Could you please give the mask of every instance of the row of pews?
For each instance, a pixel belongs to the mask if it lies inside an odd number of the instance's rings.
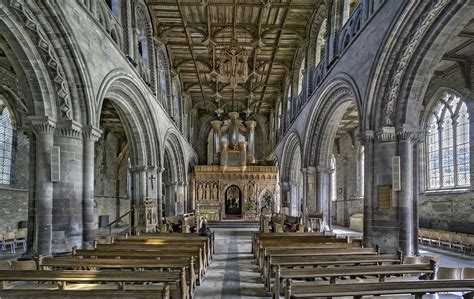
[[[37,264],[29,260],[29,267],[25,267],[20,270],[0,267],[0,298],[67,298],[76,297],[96,298],[107,296],[114,298],[192,298],[197,286],[201,284],[207,269],[214,255],[214,236],[200,236],[196,234],[166,233],[157,233],[111,238],[106,241],[96,242],[93,249],[74,249],[71,257],[48,257],[40,258]]]
[[[467,292],[464,298],[474,298],[474,279],[449,280],[441,279],[436,279],[438,267],[436,259],[427,258],[415,263],[403,263],[411,257],[404,258],[401,251],[394,254],[381,254],[379,248],[363,248],[360,240],[317,232],[311,233],[268,233],[260,232],[254,234],[252,240],[252,251],[262,276],[267,292],[272,293],[273,298],[279,298],[283,295],[287,298],[302,298],[352,296],[359,298],[365,295],[387,295],[412,294],[419,299],[423,294],[441,292]]]

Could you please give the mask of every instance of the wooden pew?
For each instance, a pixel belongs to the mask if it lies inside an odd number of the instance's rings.
[[[168,261],[170,258],[174,258],[188,260],[192,255],[197,262],[198,284],[202,283],[204,275],[204,268],[203,261],[198,258],[202,255],[197,250],[196,253],[190,255],[189,252],[178,251],[156,250],[139,251],[125,250],[109,250],[87,249],[82,249],[80,250],[73,248],[73,257],[92,258],[107,258],[130,259],[154,259],[158,260],[165,257]]]
[[[49,258],[45,257],[39,259],[39,268],[43,270],[66,270],[70,269],[75,270],[107,270],[114,269],[119,270],[130,269],[140,271],[145,270],[168,270],[181,271],[184,267],[186,270],[186,281],[188,281],[189,286],[190,296],[192,297],[196,288],[196,277],[194,267],[194,257],[191,257],[188,261],[175,259],[167,260],[164,258],[159,260],[141,259],[91,259],[69,258]]]
[[[259,266],[261,272],[266,264],[267,266],[269,256],[276,257],[286,257],[313,256],[328,256],[329,253],[331,256],[356,255],[376,255],[381,253],[378,246],[374,248],[360,248],[356,247],[352,248],[332,248],[328,253],[328,248],[318,248],[314,249],[298,248],[273,248],[265,249],[263,256],[263,263],[259,263],[258,262]]]
[[[175,293],[176,298],[188,298],[189,296],[185,287],[186,283],[184,280],[184,270],[179,272],[137,272],[132,275],[126,272],[104,271],[69,271],[71,270],[57,271],[25,270],[20,271],[8,270],[0,270],[0,280],[2,283],[0,290],[0,297],[25,295],[29,294],[30,298],[35,297],[39,294],[57,294],[61,293],[69,296],[75,293],[74,290],[86,291],[92,296],[100,296],[104,290],[110,294],[138,291],[149,296],[153,294],[158,297],[169,298],[169,292],[168,285],[172,284],[175,288]],[[30,284],[18,286],[14,286],[8,282],[14,281],[29,282],[52,282],[56,284]],[[135,285],[135,283],[161,283],[161,286],[151,285]],[[98,284],[96,283],[109,283],[107,284]]]
[[[297,232],[293,233],[279,233],[281,234],[270,233],[254,232],[252,235],[252,244],[251,242],[252,247],[251,248],[253,254],[254,250],[258,241],[259,240],[280,238],[280,239],[288,237],[293,238],[291,237],[305,236],[303,235],[310,236],[333,236],[335,235],[321,232],[301,233]]]
[[[332,240],[311,241],[307,243],[299,242],[289,242],[283,241],[281,242],[260,244],[256,258],[258,263],[262,263],[263,265],[265,255],[268,250],[279,249],[293,250],[294,249],[304,249],[308,250],[325,248],[326,249],[342,249],[357,248],[361,248],[360,242],[356,242],[348,243],[343,241],[337,241],[342,239],[334,239]]]
[[[125,244],[97,244],[96,249],[101,250],[127,250],[156,251],[156,250],[173,252],[177,251],[186,252],[191,255],[197,252],[200,254],[199,258],[202,262],[205,267],[209,266],[210,261],[208,259],[205,253],[205,249],[201,246],[196,244],[151,244],[147,243],[143,244],[135,244],[131,243]]]
[[[271,280],[274,276],[275,271],[277,266],[284,267],[311,267],[353,265],[369,265],[392,264],[401,263],[403,259],[401,253],[394,255],[389,254],[373,255],[358,255],[332,256],[329,250],[327,256],[308,256],[286,257],[278,257],[272,258],[271,255],[268,259],[268,262],[264,272],[262,273],[267,291],[270,292]]]
[[[273,293],[273,298],[279,298],[281,290],[281,281],[293,280],[297,279],[299,280],[321,278],[329,278],[330,283],[332,284],[336,283],[336,279],[342,277],[355,277],[376,276],[380,282],[384,282],[386,277],[407,274],[420,274],[422,279],[434,279],[436,272],[436,264],[433,260],[430,264],[422,264],[410,265],[402,264],[377,266],[366,266],[346,267],[348,266],[325,268],[300,268],[296,269],[288,268],[281,268],[278,264],[276,271]],[[413,280],[410,276],[405,278]]]
[[[115,237],[114,240],[122,240],[126,239],[131,240],[152,240],[156,239],[163,240],[179,240],[183,241],[194,240],[198,240],[206,242],[208,252],[208,256],[212,257],[215,252],[214,244],[215,238],[214,232],[211,237],[200,236],[196,234],[188,234],[170,233],[172,234],[164,233],[156,233],[152,234],[146,233],[141,233],[143,234],[121,237]]]
[[[474,298],[474,280],[437,280],[415,281],[382,282],[374,283],[334,284],[327,285],[323,285],[312,282],[293,282],[289,279],[287,282],[288,286],[286,290],[285,298],[305,298],[324,297],[347,296],[352,296],[355,298],[359,298],[370,295],[389,295],[412,294],[418,299],[421,299],[423,295],[427,293],[448,292],[469,292],[463,298],[470,299]]]
[[[212,254],[208,243],[202,240],[174,239],[168,240],[170,239],[144,239],[131,238],[127,239],[114,239],[112,244],[131,245],[129,244],[140,245],[146,245],[165,246],[165,245],[170,247],[175,246],[181,246],[181,248],[188,245],[193,246],[201,246],[203,250],[203,257],[205,260],[207,265],[210,263]]]

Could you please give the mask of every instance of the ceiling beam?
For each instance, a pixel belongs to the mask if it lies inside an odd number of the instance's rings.
[[[188,41],[188,45],[191,56],[194,62],[194,66],[196,70],[196,72],[201,89],[201,92],[204,99],[205,97],[204,91],[203,89],[201,79],[199,75],[199,72],[196,60],[194,53],[192,44],[192,40],[188,31],[185,18],[183,14],[181,5],[180,4],[181,0],[177,0],[177,3],[178,9],[185,32]]]

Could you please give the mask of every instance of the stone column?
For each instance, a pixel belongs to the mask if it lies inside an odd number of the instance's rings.
[[[36,206],[35,197],[35,184],[35,176],[37,148],[36,145],[36,137],[35,132],[30,129],[25,132],[28,138],[29,142],[29,182],[28,215],[28,222],[27,245],[27,249],[26,256],[35,256],[35,238],[36,234],[35,217],[35,204]]]
[[[381,186],[393,186],[392,175],[392,157],[397,156],[398,150],[398,146],[396,140],[396,133],[394,127],[382,127],[375,132],[375,142],[373,148],[373,192],[374,196],[372,214],[373,217],[372,222],[373,237],[372,242],[381,246],[381,251],[384,253],[394,252],[399,249],[398,234],[398,227],[397,204],[396,200],[394,200],[395,194],[393,191],[391,192],[392,200],[388,209],[382,209],[379,207],[380,197],[378,193]]]
[[[327,225],[330,229],[331,224],[330,205],[330,192],[329,188],[330,184],[329,185],[330,179],[330,168],[325,166],[318,166],[317,169],[318,193],[317,191],[317,212],[322,213],[324,218],[323,228]]]
[[[33,117],[29,119],[36,134],[36,158],[35,181],[35,225],[36,231],[34,243],[37,255],[51,255],[52,235],[52,214],[53,192],[53,184],[51,181],[51,149],[54,139],[54,131],[57,123],[48,117]]]
[[[157,179],[156,183],[157,187],[157,212],[158,216],[157,221],[160,226],[163,222],[163,183],[162,176],[165,169],[163,167],[159,167],[158,166],[156,176],[157,174]]]
[[[275,138],[278,134],[278,132],[277,132],[279,128],[277,128],[276,123],[275,111],[272,107],[270,110],[270,115],[269,120],[270,118],[269,131],[270,133],[268,137],[269,139],[270,145],[273,147],[271,148],[275,148]],[[275,134],[272,133],[275,132]]]
[[[228,142],[226,141],[222,141],[221,144],[221,148],[220,165],[222,166],[226,166],[228,161]]]
[[[184,204],[185,200],[185,182],[178,182],[176,185],[176,209],[175,211],[176,215],[184,214],[185,212],[185,208]]]
[[[413,234],[414,232],[414,218],[413,209],[414,205],[413,196],[413,152],[414,148],[413,147],[416,136],[413,132],[406,128],[401,128],[397,130],[398,144],[398,148],[400,159],[400,167],[401,189],[398,193],[398,217],[399,239],[399,245],[404,254],[410,256],[414,254]]]
[[[92,126],[88,126],[83,129],[83,248],[91,248],[93,244],[94,207],[95,173],[95,144],[102,134],[101,130]]]
[[[370,130],[366,130],[359,135],[359,139],[361,143],[364,147],[364,184],[364,208],[363,212],[364,216],[363,236],[364,246],[369,247],[374,246],[373,241],[373,226],[372,219],[373,221],[374,198],[373,190],[374,190],[373,178],[374,140],[374,132]]]
[[[248,161],[251,165],[255,163],[255,129],[257,122],[255,121],[246,121],[245,124],[247,128],[247,132],[248,150]]]
[[[423,134],[419,134],[417,139],[414,145],[413,154],[413,235],[412,239],[413,245],[413,255],[419,256],[418,230],[419,226],[419,220],[418,207],[419,201],[420,183],[420,162],[421,158],[420,154],[423,148],[423,144],[422,142],[423,138]]]
[[[216,120],[214,121],[211,122],[211,123],[213,130],[213,149],[214,153],[213,160],[214,163],[218,163],[218,153],[220,152],[220,148],[221,132],[222,121]]]
[[[303,192],[301,206],[302,204],[303,209],[301,217],[302,217],[302,224],[306,226],[307,225],[306,221],[307,217],[307,213],[308,191],[309,180],[308,175],[308,168],[302,168],[301,171],[302,171],[303,179]]]

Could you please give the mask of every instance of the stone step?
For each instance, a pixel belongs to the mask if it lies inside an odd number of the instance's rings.
[[[252,221],[232,220],[225,220],[221,221],[209,221],[208,224],[211,229],[214,228],[231,228],[229,229],[236,228],[244,228],[258,230],[259,228],[259,222]]]

